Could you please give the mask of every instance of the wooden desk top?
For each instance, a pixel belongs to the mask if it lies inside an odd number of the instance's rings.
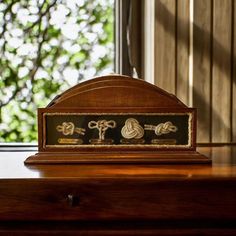
[[[236,164],[236,146],[226,146],[222,147],[201,147],[198,151],[212,158],[212,165],[201,165],[197,164],[187,165],[135,165],[131,164],[95,165],[84,164],[70,165],[36,165],[24,166],[24,160],[33,152],[0,152],[0,222],[0,234],[6,235],[15,232],[29,232],[32,236],[37,230],[39,235],[48,235],[49,230],[53,234],[63,235],[73,228],[73,236],[82,230],[87,235],[123,235],[145,235],[223,235],[236,235],[235,221],[236,217]],[[98,233],[92,230],[94,225],[99,228]],[[4,225],[6,221],[10,222],[8,226]],[[88,228],[83,228],[86,221]],[[27,225],[27,221],[34,222]],[[119,227],[116,222],[121,222]]]
[[[30,155],[34,152],[0,152],[0,179],[34,179],[41,178],[39,179],[52,178],[151,178],[170,179],[174,178],[187,179],[191,180],[194,179],[231,178],[236,179],[236,146],[221,146],[219,147],[199,147],[198,151],[213,159],[212,160],[212,165],[199,165],[195,164],[191,165],[127,165],[116,164],[110,165],[91,165],[86,164],[68,165],[38,165],[24,166],[24,160]]]

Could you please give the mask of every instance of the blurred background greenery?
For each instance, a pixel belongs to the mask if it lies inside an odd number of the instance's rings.
[[[114,41],[113,37],[114,29],[114,0],[8,0],[0,1],[0,142],[33,142],[37,141],[37,108],[46,106],[55,95],[82,81],[93,77],[99,75],[111,73],[114,69]]]

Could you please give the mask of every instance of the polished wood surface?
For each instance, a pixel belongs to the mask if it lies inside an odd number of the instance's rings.
[[[155,177],[176,178],[176,177],[193,179],[196,178],[205,178],[226,177],[230,178],[236,176],[236,146],[233,145],[229,146],[207,147],[198,147],[196,150],[212,159],[212,165],[133,165],[121,165],[116,164],[112,165],[105,164],[95,165],[90,164],[88,165],[42,165],[28,166],[24,165],[25,158],[35,152],[0,152],[0,179],[25,178],[50,178],[54,177],[57,178],[72,177],[76,178],[85,177],[94,177],[98,178],[109,177],[117,178],[124,177],[148,177],[153,176]]]
[[[8,233],[20,235],[24,232],[45,235],[56,233],[60,235],[71,235],[79,233],[89,235],[194,235],[220,235],[235,235],[236,227],[234,223],[236,219],[236,146],[201,147],[197,150],[212,158],[212,165],[133,165],[110,164],[48,165],[42,165],[24,166],[24,159],[31,153],[19,152],[1,152],[0,159],[0,235]]]
[[[178,98],[154,85],[148,83],[143,80],[121,75],[111,75],[103,76],[91,79],[87,81],[80,83],[66,91],[57,97],[48,107],[55,108],[71,108],[69,109],[78,108],[97,108],[101,109],[108,108],[127,108],[144,107],[173,108],[187,108]]]

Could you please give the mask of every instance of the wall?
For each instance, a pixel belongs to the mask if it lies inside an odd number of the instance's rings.
[[[236,142],[236,53],[236,28],[235,19],[236,5],[235,0],[155,0],[155,18],[154,49],[154,78],[155,84],[168,91],[176,95],[185,103],[191,106],[198,108],[198,142]]]

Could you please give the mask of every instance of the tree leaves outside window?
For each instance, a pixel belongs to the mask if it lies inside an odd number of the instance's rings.
[[[31,142],[37,140],[37,129],[36,112],[38,107],[44,107],[57,94],[76,84],[82,80],[91,78],[98,75],[112,73],[114,65],[113,61],[114,55],[113,28],[113,21],[114,17],[113,8],[114,2],[112,0],[21,0],[6,0],[0,2],[0,142]]]

